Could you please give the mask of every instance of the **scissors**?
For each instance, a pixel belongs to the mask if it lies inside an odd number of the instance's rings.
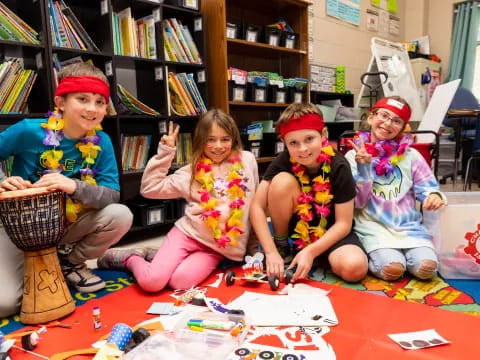
[[[178,302],[182,304],[184,304],[188,303],[192,301],[193,297],[200,293],[205,294],[207,289],[205,288],[196,287],[192,287],[192,288],[186,290],[182,289],[178,289],[173,291],[173,293],[169,295],[173,297],[176,299],[176,303]]]

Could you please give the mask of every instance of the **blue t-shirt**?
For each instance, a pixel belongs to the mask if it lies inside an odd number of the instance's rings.
[[[39,179],[46,168],[41,164],[40,159],[41,154],[47,150],[53,149],[53,146],[45,146],[42,142],[45,137],[45,129],[41,127],[40,123],[47,123],[47,119],[25,119],[9,127],[4,131],[0,133],[0,159],[4,160],[13,154],[14,158],[12,173],[13,176],[19,176],[33,183]],[[101,131],[97,131],[97,135],[101,138],[99,145],[101,148],[93,166],[90,164],[89,168],[97,170],[94,178],[99,186],[105,186],[113,189],[119,191],[118,170],[114,152],[111,140],[105,132]],[[60,144],[56,149],[63,151],[63,157],[60,162],[64,167],[62,174],[70,178],[75,178],[80,179],[80,171],[83,161],[81,153],[75,145],[79,142],[78,138],[74,140],[64,137]]]

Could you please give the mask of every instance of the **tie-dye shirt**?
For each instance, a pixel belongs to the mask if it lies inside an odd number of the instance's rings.
[[[440,193],[438,184],[432,171],[421,154],[411,147],[389,176],[378,176],[370,164],[358,164],[355,160],[355,150],[350,150],[345,157],[349,161],[356,184],[357,194],[355,200],[354,229],[368,253],[381,248],[390,248],[403,249],[424,246],[433,247],[431,236],[422,224],[422,216],[416,204],[417,199],[421,204],[430,193]]]

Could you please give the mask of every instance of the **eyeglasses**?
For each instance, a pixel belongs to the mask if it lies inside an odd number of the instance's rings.
[[[387,112],[383,111],[379,111],[375,113],[375,114],[380,121],[385,122],[390,121],[391,124],[396,127],[401,127],[404,125],[404,121],[398,117],[391,117]]]

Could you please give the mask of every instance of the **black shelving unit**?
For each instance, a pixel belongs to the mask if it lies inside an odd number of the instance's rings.
[[[40,44],[30,44],[16,41],[0,40],[0,61],[10,58],[20,58],[25,68],[35,70],[38,74],[27,102],[27,110],[22,114],[0,114],[0,124],[3,128],[25,118],[36,118],[41,117],[54,107],[53,98],[55,88],[53,59],[55,55],[62,62],[79,56],[85,61],[90,60],[106,74],[110,84],[113,104],[118,104],[117,84],[121,84],[139,100],[159,112],[159,116],[135,115],[136,114],[106,116],[101,125],[111,138],[115,149],[119,169],[121,190],[121,202],[127,204],[146,202],[152,206],[165,204],[165,201],[148,202],[139,195],[142,170],[123,171],[121,167],[121,136],[151,135],[148,159],[154,155],[161,135],[159,123],[171,120],[180,125],[182,132],[193,132],[199,116],[188,116],[184,117],[170,115],[168,110],[168,71],[193,73],[202,98],[208,108],[207,70],[206,61],[205,26],[202,12],[187,8],[168,4],[162,1],[144,0],[104,0],[98,1],[64,0],[65,5],[70,8],[100,51],[84,50],[55,46],[52,40],[52,26],[49,13],[49,0],[2,0],[5,5],[40,34]],[[157,49],[157,59],[146,59],[138,57],[115,55],[112,14],[131,7],[132,18],[136,19],[152,14],[155,21],[155,33]],[[187,26],[202,58],[203,64],[179,63],[165,60],[161,21],[173,17],[181,21],[183,25]],[[159,228],[161,224],[146,226],[136,219],[133,231],[152,228]],[[171,224],[173,218],[181,213],[170,214],[164,224]],[[171,206],[181,212],[181,206]]]
[[[310,99],[311,103],[315,104],[319,104],[323,101],[328,100],[340,100],[342,105],[348,107],[354,107],[354,94],[338,93],[328,92],[314,91],[310,91]],[[333,122],[325,123],[328,129],[329,135],[329,140],[337,140],[340,135],[345,131],[354,129],[354,121],[343,121],[341,122]]]

